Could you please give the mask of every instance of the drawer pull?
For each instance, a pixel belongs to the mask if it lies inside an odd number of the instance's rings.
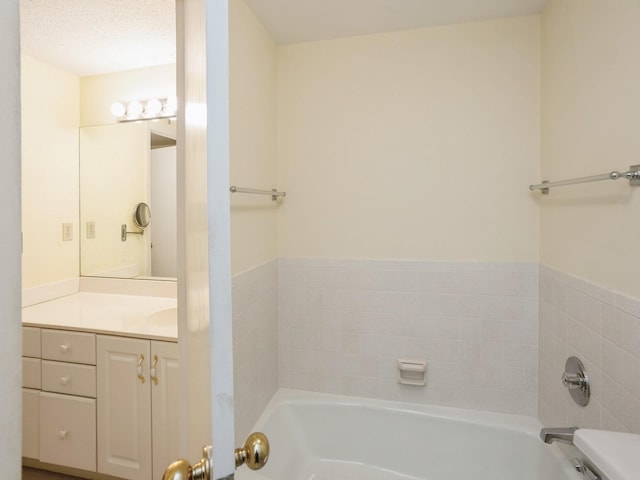
[[[58,437],[60,440],[64,440],[68,435],[68,431],[65,429],[58,431]]]
[[[70,346],[69,344],[65,343],[60,345],[60,351],[61,353],[65,353],[69,351],[71,347]]]
[[[68,375],[66,375],[60,378],[60,384],[63,385],[67,385],[70,380],[70,376]]]
[[[157,355],[154,355],[150,373],[150,377],[155,385],[158,385],[158,378],[156,374],[156,369],[158,361],[158,359]]]
[[[141,383],[145,384],[145,378],[143,374],[142,375],[143,369],[144,355],[140,353],[139,358],[137,370],[137,376]]]

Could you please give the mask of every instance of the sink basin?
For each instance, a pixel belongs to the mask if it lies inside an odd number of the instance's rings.
[[[177,324],[177,308],[170,308],[155,312],[149,315],[145,318],[145,322],[157,326],[173,326]]]

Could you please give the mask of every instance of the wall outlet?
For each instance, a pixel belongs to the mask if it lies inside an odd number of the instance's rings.
[[[95,222],[93,221],[87,221],[86,224],[86,238],[89,239],[94,239],[96,235],[95,230]]]
[[[72,241],[73,239],[73,224],[71,223],[63,223],[62,226],[62,240],[65,241]]]

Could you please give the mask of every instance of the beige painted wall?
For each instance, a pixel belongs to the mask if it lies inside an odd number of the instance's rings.
[[[538,210],[526,186],[539,177],[539,16],[407,31],[279,47],[278,88],[278,134],[280,186],[289,194],[281,207],[279,254],[284,257],[338,257],[452,260],[538,261]]]
[[[631,0],[552,0],[542,14],[542,122],[541,133],[542,177],[550,180],[577,177],[627,169],[632,164],[640,163],[640,96],[637,92],[640,84],[640,58],[637,53],[640,42],[640,4]],[[542,264],[640,298],[640,279],[634,262],[640,243],[640,223],[634,220],[640,210],[640,189],[629,188],[628,182],[622,180],[555,189],[548,197],[538,199],[541,205],[541,260]]]
[[[270,189],[278,186],[276,152],[276,49],[275,44],[251,11],[242,0],[231,0],[230,6],[230,183],[237,186]],[[234,194],[231,199],[232,272],[235,274],[265,263],[277,257],[277,215],[279,204],[271,201],[270,197],[258,195]]]
[[[78,242],[79,236],[78,219],[78,146],[79,100],[79,77],[27,56],[22,56],[21,98],[22,104],[22,212],[23,248],[23,287],[26,288],[76,277],[79,270]],[[62,223],[73,223],[73,241],[62,241]]]
[[[176,64],[172,64],[108,74],[84,77],[80,78],[80,125],[84,126],[116,123],[110,111],[111,104],[115,102],[127,102],[131,100],[146,100],[152,98],[165,98],[176,94]]]

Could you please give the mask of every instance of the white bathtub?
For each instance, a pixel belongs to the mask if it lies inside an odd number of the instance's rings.
[[[263,431],[270,441],[271,451],[268,463],[261,471],[253,472],[242,466],[236,472],[236,478],[242,480],[383,480],[407,479],[438,480],[581,480],[569,461],[555,445],[545,445],[538,436],[541,425],[537,420],[529,417],[481,412],[443,407],[418,405],[281,389],[276,394],[257,422],[254,431]]]

